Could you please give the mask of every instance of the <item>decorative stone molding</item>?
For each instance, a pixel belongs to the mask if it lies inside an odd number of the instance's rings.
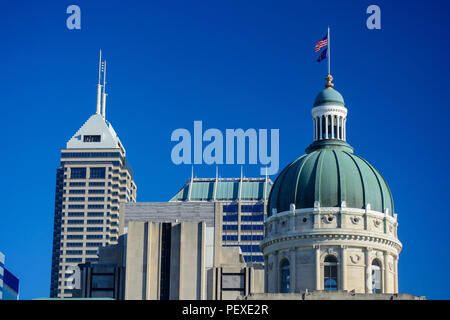
[[[335,218],[335,216],[331,214],[327,214],[322,216],[322,220],[324,223],[329,224],[333,222],[334,222]]]
[[[373,222],[374,226],[377,228],[380,226],[381,222],[380,220],[376,219],[374,219]]]
[[[295,209],[295,213],[298,214],[323,213],[327,214],[340,214],[361,215],[359,216],[367,215],[367,216],[381,219],[385,219],[387,221],[396,225],[396,218],[386,214],[385,212],[380,212],[368,209],[369,208],[361,209],[344,207],[342,202],[341,207],[320,207],[320,202],[316,201],[313,208],[309,208]],[[272,214],[268,219],[268,221],[273,221],[285,216],[294,214],[288,210],[276,214]]]
[[[349,219],[352,223],[352,224],[356,225],[359,224],[360,220],[361,222],[361,217],[355,216],[350,217]]]
[[[283,236],[279,237],[270,237],[264,240],[261,244],[261,249],[263,250],[267,247],[276,243],[287,241],[299,240],[306,239],[316,239],[331,240],[335,238],[336,234],[331,232],[327,233],[316,234],[312,233],[308,234],[299,233],[295,234],[287,234]],[[384,237],[380,237],[372,235],[364,235],[358,234],[349,233],[345,234],[339,234],[340,240],[355,240],[362,241],[370,243],[379,244],[385,245],[394,248],[396,252],[400,252],[402,247],[400,242],[395,239],[388,239]],[[369,250],[373,249],[370,246]]]
[[[350,259],[353,264],[357,264],[361,261],[362,257],[360,254],[354,254],[349,256]]]
[[[331,255],[335,257],[339,260],[339,255],[337,251],[335,251],[335,249],[331,247],[327,248],[322,248],[322,253],[321,251],[320,259],[321,263],[323,263],[326,257],[326,256]]]
[[[284,249],[285,250],[279,251],[279,261],[281,261],[283,259],[288,259],[289,261],[289,257],[288,250]]]
[[[381,261],[383,261],[384,255],[382,252],[378,251],[377,251],[375,256],[377,256],[375,257]]]
[[[291,213],[295,213],[295,209],[296,211],[295,207],[296,208],[294,203],[290,204],[290,211]]]
[[[311,112],[313,117],[316,117],[322,115],[326,115],[333,114],[337,113],[345,117],[347,114],[347,110],[345,107],[337,105],[324,105],[326,106],[322,106],[314,107]]]

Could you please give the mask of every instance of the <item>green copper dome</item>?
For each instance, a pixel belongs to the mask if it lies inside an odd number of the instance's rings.
[[[290,210],[290,204],[295,204],[296,209],[307,208],[313,208],[315,201],[319,202],[321,207],[340,207],[342,202],[346,201],[346,207],[361,209],[366,208],[366,204],[370,204],[372,211],[384,212],[386,208],[392,217],[394,210],[392,196],[388,186],[379,172],[365,160],[353,153],[353,149],[344,141],[323,140],[315,142],[307,149],[307,153],[291,163],[280,173],[273,186],[270,194],[268,215],[271,215],[274,208],[279,212]]]
[[[343,106],[345,105],[343,97],[339,92],[334,89],[330,87],[328,87],[319,93],[316,98],[314,104],[315,107],[319,105],[335,104]]]

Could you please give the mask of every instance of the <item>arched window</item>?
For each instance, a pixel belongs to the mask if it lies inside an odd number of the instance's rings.
[[[381,280],[381,266],[378,260],[376,259],[374,259],[372,263],[371,271],[372,281],[372,293],[382,293]]]
[[[324,265],[324,290],[338,290],[337,267],[337,260],[335,256],[329,255],[325,258]]]
[[[281,262],[280,267],[280,292],[283,293],[289,293],[290,291],[290,265],[288,260],[286,259],[285,259]]]

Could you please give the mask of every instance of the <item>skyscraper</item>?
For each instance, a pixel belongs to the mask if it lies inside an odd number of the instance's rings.
[[[62,149],[60,166],[57,170],[53,240],[50,296],[64,298],[72,296],[74,268],[80,263],[89,262],[96,262],[98,258],[97,253],[99,247],[117,243],[119,230],[119,202],[136,202],[136,186],[133,176],[133,172],[126,158],[126,151],[112,126],[105,118],[106,100],[105,85],[106,61],[102,62],[100,52],[96,113],[91,116],[66,144],[66,148]],[[103,85],[100,84],[103,77]]]
[[[222,233],[222,242],[224,247],[239,246],[243,252],[244,258],[247,263],[251,262],[264,263],[264,259],[259,246],[264,237],[264,222],[268,196],[271,192],[272,182],[269,178],[246,178],[241,176],[241,178],[194,178],[193,176],[169,202],[180,202],[205,203],[214,202],[218,205],[216,208],[220,213]]]
[[[0,251],[0,300],[19,300],[19,279],[13,274],[5,267],[5,258],[4,254]]]

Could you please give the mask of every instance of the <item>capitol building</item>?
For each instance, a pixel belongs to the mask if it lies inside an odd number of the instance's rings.
[[[390,296],[398,297],[398,263],[402,245],[397,236],[398,223],[392,195],[387,183],[381,174],[367,161],[354,153],[354,149],[347,142],[346,135],[347,115],[348,111],[341,94],[333,88],[332,75],[327,75],[325,89],[317,95],[312,109],[313,125],[313,141],[304,154],[289,164],[279,175],[272,187],[268,205],[268,218],[265,224],[265,236],[261,244],[265,265],[265,288],[266,298],[273,294],[292,293],[348,294],[361,297]],[[407,294],[405,298],[414,298]],[[253,298],[265,298],[261,296]]]

